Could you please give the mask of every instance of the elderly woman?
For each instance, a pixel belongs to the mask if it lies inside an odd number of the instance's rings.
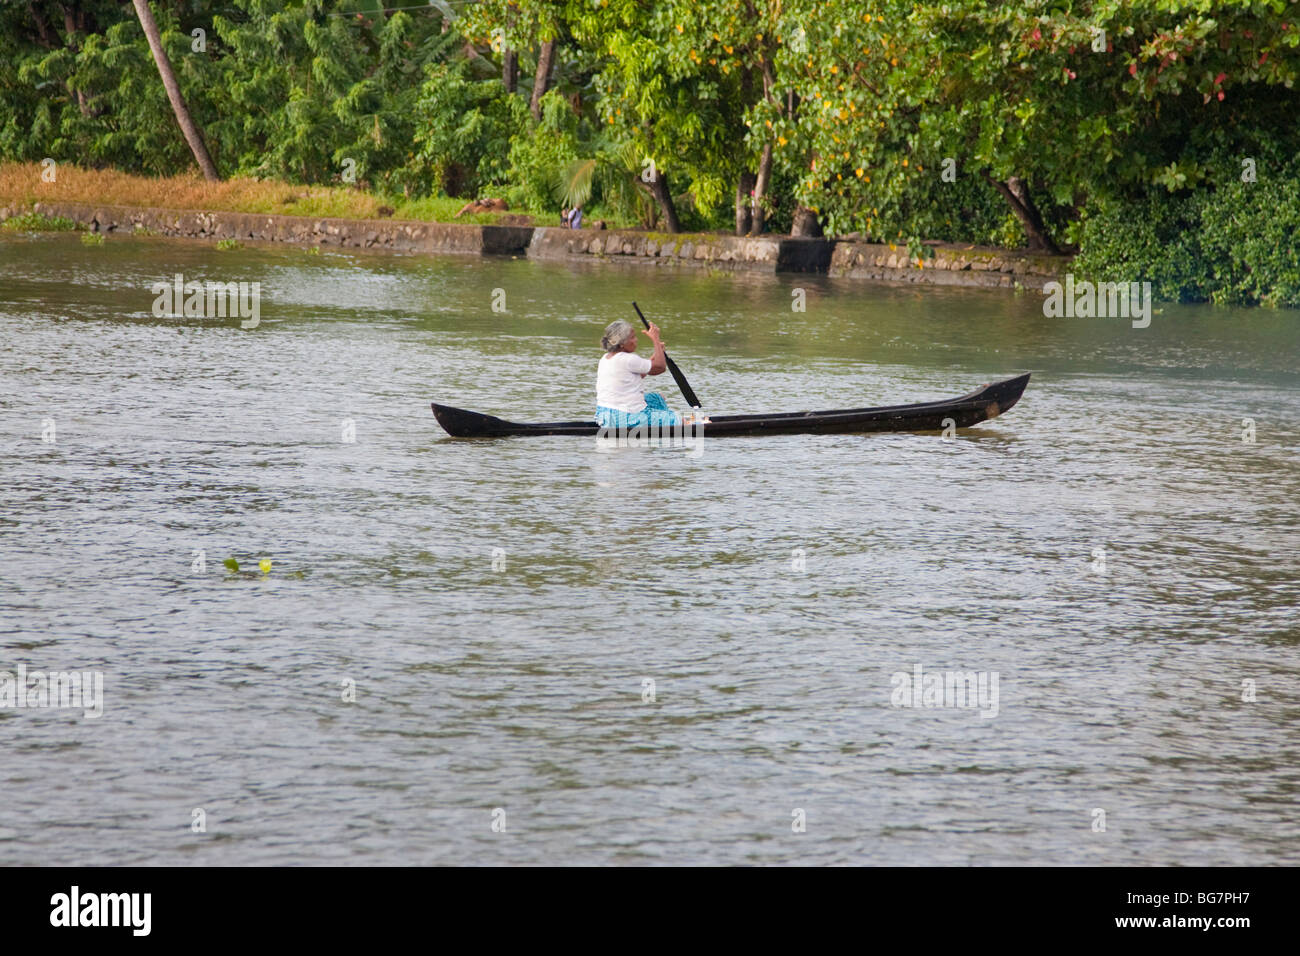
[[[635,355],[637,345],[636,330],[628,322],[620,320],[609,324],[602,338],[602,346],[607,353],[600,360],[596,383],[598,424],[610,428],[662,427],[682,424],[682,418],[668,408],[662,396],[656,392],[642,394],[644,376],[662,374],[667,368],[665,349],[657,325],[650,324],[647,336],[655,346],[650,360]]]

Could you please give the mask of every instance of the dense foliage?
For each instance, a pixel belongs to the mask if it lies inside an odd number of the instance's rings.
[[[948,0],[481,0],[381,5],[380,0],[177,0],[152,5],[177,81],[221,173],[305,183],[352,182],[391,197],[503,195],[515,207],[552,217],[562,204],[587,206],[588,214],[660,229],[790,230],[903,241],[919,251],[921,238],[1083,252],[1077,267],[1103,278],[1148,278],[1166,298],[1300,305],[1296,261],[1300,203],[1294,159],[1300,152],[1300,5],[1292,0]],[[0,1],[0,159],[42,159],[163,174],[194,167],[133,8],[123,0]]]
[[[1133,203],[1106,202],[1087,220],[1083,230],[1083,251],[1076,262],[1076,272],[1104,274],[1116,280],[1150,280],[1157,298],[1187,301],[1211,301],[1228,304],[1300,305],[1300,191],[1295,187],[1300,175],[1300,160],[1294,160],[1252,183],[1232,182],[1215,189],[1172,193],[1160,191]]]

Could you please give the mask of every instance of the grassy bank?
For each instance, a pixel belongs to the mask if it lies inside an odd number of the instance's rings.
[[[360,219],[394,218],[420,221],[480,224],[556,224],[535,222],[532,216],[513,212],[468,214],[457,219],[453,218],[468,200],[451,198],[391,199],[347,187],[303,186],[240,177],[212,184],[196,176],[145,177],[109,170],[91,170],[64,164],[58,166],[56,182],[43,182],[40,164],[4,163],[0,165],[0,207],[30,208],[36,202],[75,202],[143,207]]]

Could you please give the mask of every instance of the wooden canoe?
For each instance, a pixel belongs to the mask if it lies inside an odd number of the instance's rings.
[[[769,414],[714,416],[702,430],[708,437],[779,434],[853,433],[941,430],[949,426],[949,418],[955,427],[964,428],[998,416],[1017,404],[1026,387],[1031,374],[1024,374],[987,385],[960,397],[919,404],[866,408]],[[456,438],[485,438],[552,435],[596,436],[601,428],[592,420],[545,423],[516,423],[492,416],[432,402],[433,414],[443,429]]]

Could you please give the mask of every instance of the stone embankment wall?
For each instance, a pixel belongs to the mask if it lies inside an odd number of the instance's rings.
[[[713,234],[660,234],[647,232],[382,220],[361,220],[65,203],[36,203],[36,212],[68,218],[93,231],[108,233],[145,229],[161,235],[212,240],[270,241],[434,254],[521,255],[544,260],[601,261],[674,268],[681,267],[769,273],[820,273],[840,277],[953,285],[1038,287],[1065,272],[1070,259],[979,247],[931,245],[933,256],[919,262],[909,258],[905,248],[843,239],[788,238],[777,236],[741,237]]]
[[[522,254],[533,235],[533,227],[491,226],[388,220],[361,220],[195,210],[175,210],[107,205],[101,206],[72,203],[37,203],[34,211],[50,216],[62,216],[100,233],[131,232],[141,227],[162,235],[190,238],[285,242],[434,253],[491,254]]]

